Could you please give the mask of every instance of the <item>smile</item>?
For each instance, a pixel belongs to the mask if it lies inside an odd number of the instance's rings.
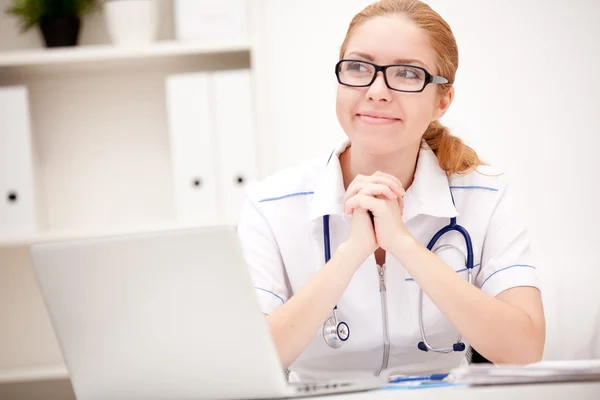
[[[367,114],[356,114],[357,118],[363,122],[368,124],[375,125],[383,125],[392,124],[397,122],[401,120],[400,119],[391,117],[371,115]]]

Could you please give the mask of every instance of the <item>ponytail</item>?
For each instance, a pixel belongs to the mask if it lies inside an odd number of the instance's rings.
[[[461,139],[450,134],[449,130],[438,121],[431,122],[424,135],[423,138],[437,157],[439,165],[446,173],[449,176],[456,173],[465,174],[471,172],[484,163],[473,149],[465,144]]]

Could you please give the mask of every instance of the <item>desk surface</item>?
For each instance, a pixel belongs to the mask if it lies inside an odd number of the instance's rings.
[[[513,400],[542,400],[567,399],[578,400],[591,399],[596,400],[600,399],[600,381],[590,383],[560,383],[552,384],[504,386],[471,388],[467,387],[450,387],[425,389],[381,390],[322,397],[311,397],[306,399],[345,400],[390,399],[413,400],[502,400],[508,399]],[[14,383],[0,385],[0,399],[23,400],[75,400],[69,380],[57,380],[55,381]]]
[[[600,382],[583,382],[581,383],[564,383],[483,387],[448,387],[425,389],[389,389],[359,393],[321,397],[327,400],[355,400],[378,399],[427,400],[439,399],[446,400],[507,400],[523,400],[580,399],[600,400]]]

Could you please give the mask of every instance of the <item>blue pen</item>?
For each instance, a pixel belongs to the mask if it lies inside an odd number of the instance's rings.
[[[425,381],[440,381],[446,378],[450,374],[430,374],[432,375],[410,376],[392,376],[388,378],[388,383],[400,383],[404,382]]]

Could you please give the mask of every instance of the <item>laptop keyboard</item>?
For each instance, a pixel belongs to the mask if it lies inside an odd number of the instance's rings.
[[[306,393],[318,391],[329,390],[336,390],[349,387],[353,385],[353,382],[336,382],[333,381],[329,382],[292,382],[288,384],[293,387],[300,393]]]

